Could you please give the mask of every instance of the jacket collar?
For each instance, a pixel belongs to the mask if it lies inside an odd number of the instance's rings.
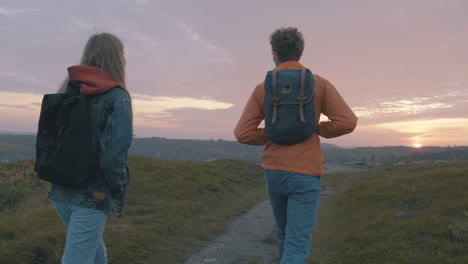
[[[282,63],[273,69],[274,70],[278,70],[276,71],[283,70],[292,70],[301,69],[305,67],[297,61],[291,60]]]

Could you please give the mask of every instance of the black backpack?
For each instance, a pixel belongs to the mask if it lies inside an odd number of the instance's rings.
[[[307,139],[316,132],[316,122],[314,102],[314,80],[311,70],[303,68],[299,70],[282,70],[278,71],[274,70],[268,72],[264,82],[265,95],[264,100],[265,128],[267,138],[274,143],[285,145],[293,145],[301,142]]]
[[[70,80],[66,94],[47,94],[43,97],[36,141],[36,157],[35,170],[40,179],[62,186],[72,188],[77,188],[83,186],[88,179],[93,176],[97,161],[97,156],[93,150],[91,139],[91,132],[89,120],[88,105],[88,97],[80,93],[78,83]]]

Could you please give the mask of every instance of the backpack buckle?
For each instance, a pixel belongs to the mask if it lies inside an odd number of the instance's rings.
[[[293,88],[293,85],[291,84],[283,84],[282,87],[282,91],[284,94],[288,94],[292,92]]]
[[[303,102],[307,100],[307,97],[305,96],[298,96],[297,99],[299,102],[303,101]]]
[[[76,96],[74,96],[69,98],[64,101],[63,100],[63,105],[67,105],[75,102],[79,100],[81,98],[79,98],[80,96],[78,95]]]

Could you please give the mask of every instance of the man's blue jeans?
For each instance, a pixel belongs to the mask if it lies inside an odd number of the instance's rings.
[[[312,232],[316,219],[319,199],[321,186],[319,177],[304,174],[273,170],[265,170],[265,175],[269,198],[273,211],[276,223],[276,238],[279,254],[280,264],[304,264],[310,253],[311,242],[312,238]]]
[[[107,263],[107,251],[102,237],[107,218],[107,214],[101,210],[79,206],[67,203],[52,201],[53,206],[67,229],[67,233],[64,253],[62,257],[62,264],[103,264]]]

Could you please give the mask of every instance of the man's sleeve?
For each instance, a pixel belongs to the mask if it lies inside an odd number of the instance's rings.
[[[235,136],[237,140],[241,143],[251,145],[264,145],[267,143],[267,139],[264,128],[259,128],[260,124],[264,118],[263,105],[261,100],[263,100],[260,91],[262,89],[262,85],[258,85],[250,97],[245,107],[240,119],[237,124],[234,131]]]
[[[332,138],[347,134],[352,132],[355,128],[357,124],[357,119],[358,119],[351,109],[346,103],[337,90],[328,80],[321,78],[324,82],[325,87],[325,91],[323,96],[322,107],[322,114],[328,117],[329,121],[323,121],[318,124],[318,135],[319,135],[325,138]]]

